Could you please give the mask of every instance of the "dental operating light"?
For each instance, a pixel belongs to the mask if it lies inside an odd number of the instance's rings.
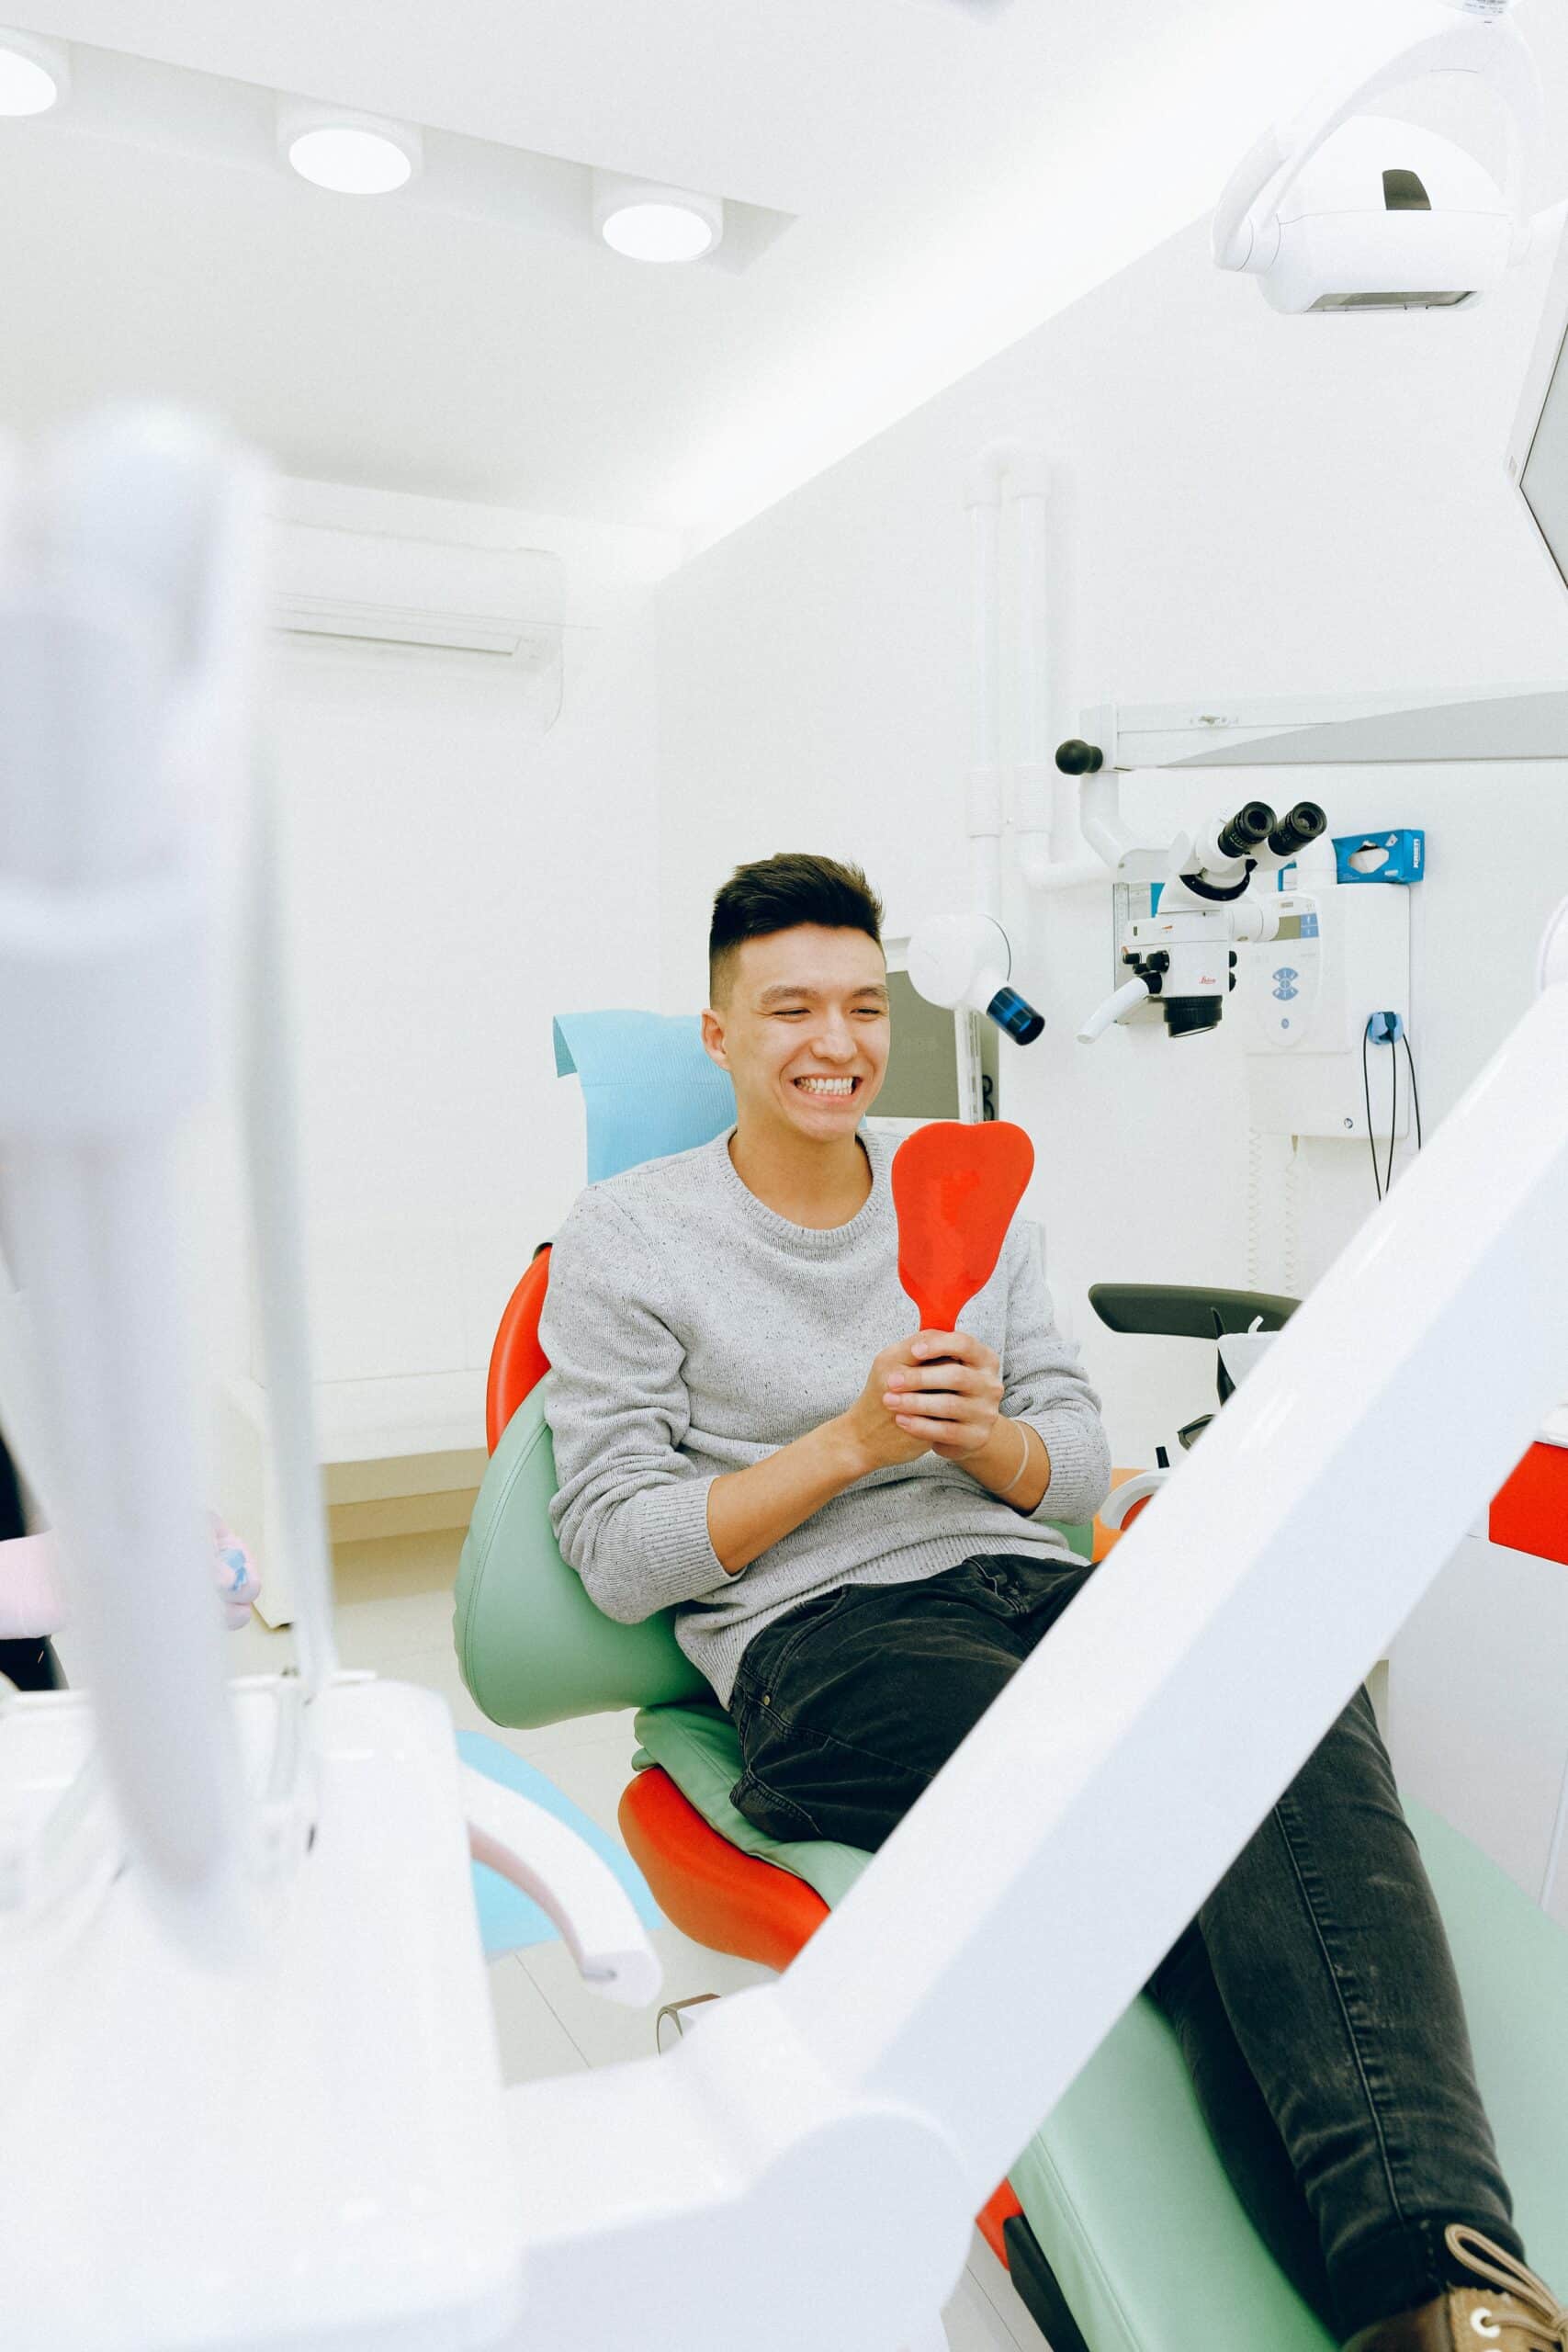
[[[1288,313],[1461,307],[1475,299],[1529,254],[1537,226],[1526,195],[1545,140],[1541,87],[1533,55],[1510,17],[1511,0],[1418,0],[1413,37],[1393,55],[1362,62],[1318,89],[1296,114],[1265,131],[1238,166],[1219,200],[1212,230],[1215,266],[1257,277],[1271,307]],[[1381,113],[1378,103],[1424,87],[1500,100],[1506,131],[1506,159],[1499,181],[1459,139]]]
[[[908,957],[908,978],[919,994],[938,1007],[982,1013],[1021,1046],[1034,1043],[1044,1028],[1044,1017],[1010,984],[1011,949],[1008,934],[997,920],[982,911],[937,917],[922,924],[910,937]]]
[[[62,45],[44,40],[32,35],[0,29],[0,118],[25,119],[49,112],[68,95],[70,75],[68,55]]]

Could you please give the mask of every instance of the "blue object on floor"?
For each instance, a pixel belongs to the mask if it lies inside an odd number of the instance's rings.
[[[666,1924],[638,1869],[623,1849],[566,1797],[543,1772],[500,1742],[480,1733],[459,1731],[456,1742],[464,1763],[531,1800],[579,1835],[608,1864],[629,1895],[645,1928],[651,1932]],[[539,1906],[489,1868],[476,1863],[471,1871],[485,1955],[489,1958],[557,1939],[558,1930]]]

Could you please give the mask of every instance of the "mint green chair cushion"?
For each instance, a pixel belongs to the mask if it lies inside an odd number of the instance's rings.
[[[830,1908],[847,1891],[869,1859],[863,1850],[828,1839],[777,1842],[757,1827],[730,1802],[729,1791],[740,1775],[741,1757],[735,1728],[729,1717],[712,1700],[707,1705],[665,1705],[640,1712],[635,1726],[640,1745],[633,1762],[639,1770],[654,1764],[665,1770],[698,1813],[731,1844],[749,1856],[774,1864],[807,1882]]]
[[[549,1430],[543,1416],[547,1377],[516,1410],[487,1467],[461,1556],[455,1597],[455,1640],[463,1681],[490,1720],[512,1727],[535,1727],[571,1717],[712,1694],[674,1641],[672,1611],[634,1625],[620,1624],[599,1612],[555,1543],[547,1510],[557,1484]]]
[[[1236,2200],[1208,2136],[1174,2037],[1150,2001],[1134,2002],[1010,2170],[1011,2184],[1092,2352],[1332,2352],[1332,2340],[1279,2271]],[[1465,1838],[1423,1809],[1408,1807],[1447,1922],[1472,2025],[1478,2068],[1531,2261],[1551,2280],[1568,2278],[1568,1937]],[[638,1763],[661,1765],[710,1825],[748,1853],[795,1872],[831,1905],[838,1902],[870,1857],[827,1840],[776,1845],[739,1815],[728,1798],[741,1763],[733,1726],[715,1706],[652,1707],[637,1715]]]

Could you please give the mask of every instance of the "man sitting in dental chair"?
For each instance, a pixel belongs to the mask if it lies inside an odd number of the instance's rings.
[[[547,1408],[559,1481],[553,1514],[560,1547],[602,1611],[627,1623],[676,1604],[678,1639],[735,1719],[745,1761],[734,1803],[776,1838],[822,1838],[877,1849],[1091,1573],[1056,1532],[1090,1517],[1109,1487],[1109,1455],[1096,1396],[1055,1326],[1032,1230],[1019,1220],[959,1334],[908,1333],[886,1139],[861,1128],[886,1073],[890,1038],[880,906],[861,872],[820,857],[786,854],[740,868],[715,899],[704,1044],[735,1083],[737,1125],[707,1146],[636,1168],[583,1192],[556,1242],[540,1336],[555,1373]],[[1542,2317],[1482,2278],[1525,2257],[1479,2092],[1445,1936],[1365,1692],[1354,1699],[1156,1973],[1149,1989],[1175,2028],[1213,2136],[1241,2199],[1288,2275],[1353,2352],[1451,2352],[1503,2327],[1507,2345],[1568,2352],[1568,2326]]]

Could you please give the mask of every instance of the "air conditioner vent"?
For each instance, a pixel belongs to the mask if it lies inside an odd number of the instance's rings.
[[[559,630],[492,616],[413,609],[324,598],[276,596],[270,614],[274,629],[294,642],[324,641],[351,650],[464,657],[486,665],[536,669],[556,659],[559,644]]]
[[[564,610],[564,576],[560,558],[542,550],[493,548],[284,522],[273,529],[270,617],[275,628],[287,641],[353,653],[456,659],[499,673],[511,669],[533,675],[558,662]]]

